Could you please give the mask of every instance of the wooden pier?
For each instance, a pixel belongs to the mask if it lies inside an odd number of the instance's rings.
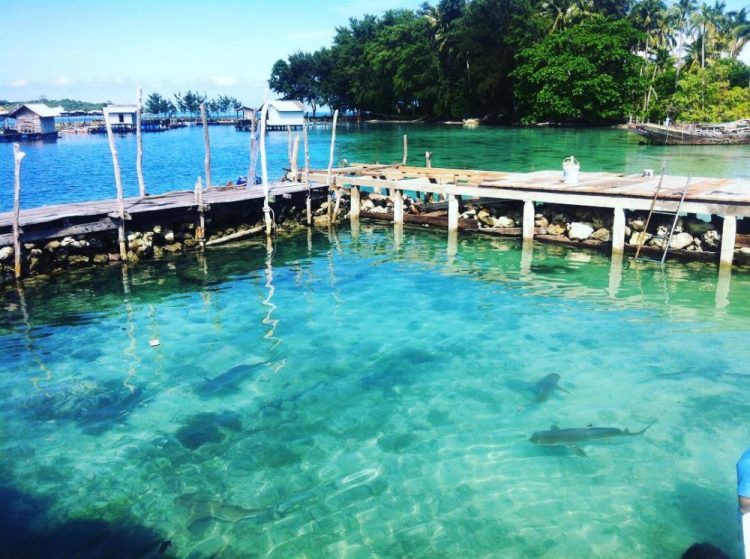
[[[27,209],[20,212],[21,242],[32,242],[69,236],[114,230],[118,229],[117,201],[113,199],[45,206]],[[197,213],[199,204],[193,191],[175,191],[164,194],[140,197],[124,198],[126,221],[135,218],[155,218],[166,213],[188,215]],[[249,188],[243,186],[225,187],[211,187],[203,191],[203,205],[206,211],[264,199],[263,188],[259,185],[254,185]],[[269,190],[271,196],[283,196],[308,191],[304,183],[271,183]],[[0,213],[0,246],[13,244],[12,226],[13,212]],[[314,184],[310,189],[323,189],[326,185]]]
[[[614,216],[612,243],[612,253],[623,253],[625,245],[625,212],[638,210],[649,212],[660,177],[597,172],[580,174],[576,185],[564,184],[561,171],[541,171],[526,173],[497,172],[476,170],[415,167],[403,165],[378,165],[356,164],[334,170],[328,180],[328,170],[313,170],[310,176],[313,181],[325,182],[329,180],[332,188],[349,189],[352,199],[352,216],[359,217],[359,191],[361,187],[388,189],[394,204],[393,218],[395,223],[404,223],[403,191],[439,194],[448,202],[448,230],[458,230],[459,198],[483,198],[523,202],[523,218],[522,235],[524,239],[534,239],[535,202],[612,209]],[[679,204],[688,177],[664,176],[659,199],[654,210],[673,213],[679,208],[682,213],[721,216],[723,221],[720,263],[732,264],[735,247],[737,218],[750,217],[750,180],[692,177],[684,202]]]

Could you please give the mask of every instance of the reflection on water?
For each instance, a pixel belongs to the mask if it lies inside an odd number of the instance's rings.
[[[155,554],[160,547],[177,556],[435,556],[676,557],[693,542],[708,540],[728,550],[735,550],[733,465],[750,436],[744,421],[750,318],[749,275],[696,264],[669,263],[664,267],[564,247],[360,222],[354,235],[346,231],[310,232],[268,243],[249,242],[127,268],[115,266],[4,292],[0,322],[0,349],[6,357],[0,367],[0,462],[19,537],[4,540],[15,555],[31,554],[64,529],[79,556],[104,556],[117,545],[124,556]],[[531,445],[530,434],[551,428],[638,427],[655,422],[644,435],[578,443],[586,459],[565,448]],[[540,379],[554,379],[566,391],[550,389],[539,399]],[[97,531],[98,541],[73,529],[79,522]]]

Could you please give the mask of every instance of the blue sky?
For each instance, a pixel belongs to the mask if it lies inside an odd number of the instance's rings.
[[[91,101],[133,102],[137,85],[143,86],[145,95],[155,91],[169,96],[174,91],[196,89],[209,95],[229,94],[248,104],[259,104],[273,63],[297,50],[313,50],[330,44],[337,26],[345,25],[350,17],[358,17],[366,13],[378,14],[390,8],[417,8],[423,0],[317,0],[306,2],[299,0],[154,0],[150,1],[86,0],[2,0],[3,25],[0,58],[0,99],[21,100],[45,95],[49,98],[74,98]],[[739,9],[747,0],[727,0],[727,9]],[[747,48],[742,59],[748,62],[749,54]]]

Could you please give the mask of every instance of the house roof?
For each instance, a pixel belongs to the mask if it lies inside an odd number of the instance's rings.
[[[134,113],[138,110],[136,105],[118,105],[112,104],[114,105],[109,105],[105,107],[105,111],[110,114],[127,113]]]
[[[301,102],[297,101],[277,100],[273,100],[269,102],[269,107],[273,107],[279,112],[299,112],[304,111],[304,106]]]
[[[51,108],[44,104],[38,103],[27,103],[17,107],[7,115],[10,118],[14,118],[21,110],[25,108],[43,118],[48,117],[56,117],[61,115],[56,108]]]

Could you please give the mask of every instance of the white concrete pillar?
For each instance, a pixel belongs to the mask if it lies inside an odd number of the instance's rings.
[[[393,189],[391,195],[394,205],[394,216],[393,221],[397,224],[403,224],[404,220],[404,208],[403,191],[397,189]]]
[[[528,200],[524,202],[522,228],[522,236],[524,240],[532,240],[534,235],[534,229],[535,209],[533,201]]]
[[[625,212],[623,208],[614,208],[614,218],[612,234],[612,253],[624,253],[625,237]]]
[[[360,186],[350,186],[350,220],[358,219],[360,215],[361,201],[360,190]]]
[[[715,298],[716,309],[720,310],[729,305],[729,298],[731,281],[732,267],[725,263],[720,263]]]
[[[608,290],[608,294],[610,298],[615,299],[622,283],[623,263],[623,251],[617,252],[613,251],[611,259],[611,264],[609,273]]]
[[[447,194],[448,206],[448,231],[458,231],[459,207],[458,200],[454,194]]]
[[[533,260],[533,252],[534,244],[532,239],[523,239],[522,244],[520,270],[521,275],[528,276],[531,272],[531,268]]]
[[[394,249],[398,251],[402,248],[403,243],[404,239],[404,227],[403,223],[394,223]]]
[[[736,216],[724,216],[721,242],[720,263],[731,265],[733,261],[736,237]]]

